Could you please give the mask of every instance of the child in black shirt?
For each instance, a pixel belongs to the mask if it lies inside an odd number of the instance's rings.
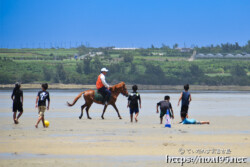
[[[128,102],[127,107],[131,108],[130,109],[130,112],[131,122],[133,122],[133,113],[135,113],[135,120],[137,123],[138,119],[137,119],[139,112],[138,102],[139,100],[140,107],[141,109],[141,100],[140,95],[137,91],[138,88],[137,85],[135,85],[132,87],[133,91],[129,96],[128,98]]]
[[[15,124],[18,124],[18,120],[21,116],[23,112],[23,91],[20,89],[21,85],[21,84],[17,82],[15,85],[15,88],[13,90],[13,94],[12,92],[11,98],[13,101],[13,119]],[[17,111],[19,111],[19,113],[17,117],[16,116]]]
[[[37,128],[40,121],[42,120],[43,126],[45,129],[44,117],[44,113],[46,109],[46,99],[48,102],[47,110],[49,110],[50,102],[49,92],[46,91],[48,87],[48,84],[46,83],[44,84],[42,84],[42,91],[39,91],[36,99],[36,107],[35,105],[36,109],[38,106],[38,111],[39,117],[37,122],[35,126]]]

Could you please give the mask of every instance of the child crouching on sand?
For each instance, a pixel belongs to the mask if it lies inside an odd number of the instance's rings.
[[[37,129],[38,127],[38,125],[41,120],[42,120],[43,126],[45,129],[44,117],[44,113],[46,109],[46,99],[48,102],[47,110],[49,110],[50,102],[49,92],[45,91],[48,89],[48,84],[46,83],[44,84],[42,84],[42,91],[39,91],[36,99],[36,103],[35,107],[37,108],[38,106],[38,111],[39,117],[37,122],[35,126]]]
[[[170,118],[174,119],[174,114],[171,103],[170,102],[170,98],[169,96],[165,96],[164,100],[157,103],[156,107],[157,111],[155,112],[159,113],[158,108],[160,106],[161,113],[160,114],[160,124],[162,124],[162,121],[165,114],[166,116],[167,110],[169,110],[170,116]]]
[[[131,122],[133,122],[133,113],[135,113],[135,119],[136,123],[138,121],[137,116],[138,118],[139,110],[138,102],[139,100],[140,109],[141,107],[141,100],[140,95],[137,91],[138,88],[137,85],[134,85],[132,88],[133,92],[129,95],[128,100],[127,108],[128,106],[130,109],[130,114]]]

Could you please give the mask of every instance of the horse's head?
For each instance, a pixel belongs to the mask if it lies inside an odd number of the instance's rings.
[[[121,92],[124,96],[128,97],[128,92],[126,86],[124,82],[122,82],[123,86],[122,87],[122,92]]]
[[[116,92],[121,93],[125,96],[127,97],[128,96],[128,92],[126,86],[124,82],[122,82],[118,84],[113,86],[111,89],[112,92]]]

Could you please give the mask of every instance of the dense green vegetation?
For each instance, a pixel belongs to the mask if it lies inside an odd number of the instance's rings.
[[[4,84],[13,83],[17,81],[24,83],[38,83],[42,82],[57,83],[94,84],[98,75],[102,67],[107,67],[110,71],[107,76],[107,81],[112,84],[122,81],[132,84],[145,84],[168,85],[185,84],[185,83],[201,85],[250,85],[250,60],[224,59],[201,59],[190,61],[189,60],[194,51],[186,52],[182,52],[176,49],[172,49],[164,45],[159,48],[152,47],[145,49],[142,48],[134,50],[115,50],[110,47],[102,48],[96,48],[81,46],[77,48],[65,49],[0,49],[0,84]],[[250,40],[244,47],[237,44],[223,44],[219,46],[208,46],[210,47],[193,48],[199,53],[250,53]]]
[[[237,43],[233,44],[228,43],[214,46],[214,45],[198,48],[200,47],[195,47],[195,49],[196,49],[198,53],[230,53],[234,54],[241,53],[250,53],[250,40],[249,40],[246,45],[242,46],[238,46],[240,45],[236,42]]]

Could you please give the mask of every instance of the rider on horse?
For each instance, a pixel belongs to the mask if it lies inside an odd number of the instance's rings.
[[[105,79],[105,75],[107,74],[108,70],[109,69],[103,68],[101,69],[101,73],[98,77],[96,83],[96,85],[98,92],[102,94],[104,98],[104,103],[106,106],[111,95],[111,91],[109,89],[110,86],[107,83]]]

